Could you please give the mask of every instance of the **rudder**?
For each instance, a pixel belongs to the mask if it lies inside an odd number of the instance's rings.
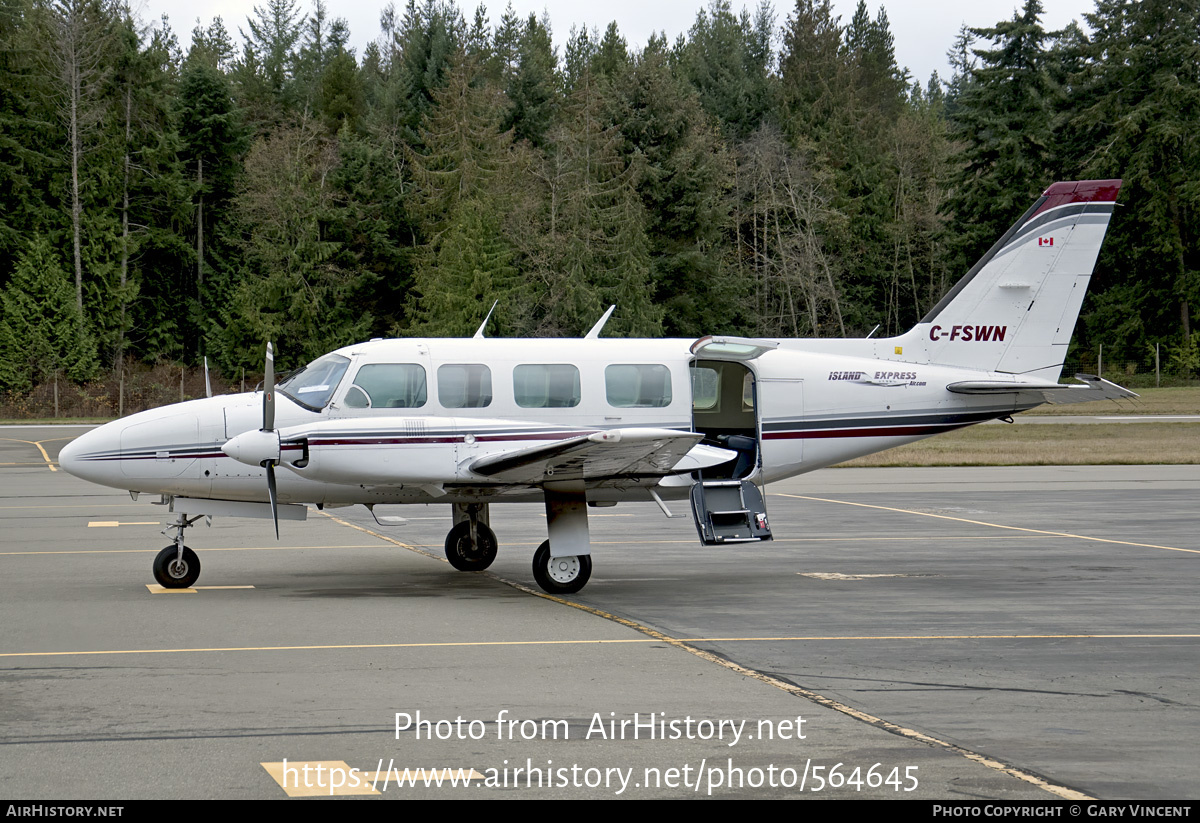
[[[1122,184],[1119,179],[1054,183],[1016,223],[905,337],[906,355],[924,349],[926,362],[1019,374],[1051,381],[1058,379],[1079,311]]]

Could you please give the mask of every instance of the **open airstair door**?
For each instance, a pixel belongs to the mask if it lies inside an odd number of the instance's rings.
[[[737,452],[737,458],[724,464],[695,473],[696,482],[692,487],[691,504],[701,542],[707,545],[771,540],[763,494],[754,479],[760,475],[759,423],[755,374],[747,362],[774,348],[773,343],[732,338],[703,338],[693,345],[692,352],[698,358],[691,363],[693,398],[693,430],[704,434],[704,443]]]

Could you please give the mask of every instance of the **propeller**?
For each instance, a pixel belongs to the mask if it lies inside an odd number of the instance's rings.
[[[263,410],[263,426],[261,431],[272,434],[274,430],[275,409],[274,394],[274,366],[273,345],[269,340],[266,347],[265,364]],[[279,529],[277,491],[275,471],[275,465],[278,461],[269,459],[262,462],[266,470],[270,503],[277,539],[279,539]]]
[[[212,392],[207,358],[205,355],[204,360],[205,393],[207,398],[212,398]]]
[[[228,457],[251,466],[260,466],[266,469],[269,497],[277,539],[279,538],[278,514],[278,498],[275,468],[281,461],[281,445],[279,433],[275,430],[275,383],[273,345],[268,341],[266,351],[263,390],[263,424],[261,429],[247,431],[235,436],[224,444],[223,451]]]

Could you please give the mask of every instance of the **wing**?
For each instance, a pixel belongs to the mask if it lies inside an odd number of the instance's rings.
[[[967,381],[952,383],[947,386],[948,391],[964,394],[1024,394],[1036,397],[1038,401],[1053,404],[1066,404],[1088,402],[1096,400],[1138,397],[1136,393],[1097,376],[1077,373],[1074,377],[1084,385],[1024,382],[988,381]]]
[[[541,484],[547,480],[598,479],[621,476],[665,476],[672,473],[692,471],[726,462],[738,456],[735,452],[699,444],[704,434],[656,428],[629,428],[602,431],[548,444],[482,457],[471,464],[471,470],[483,476],[513,483]]]

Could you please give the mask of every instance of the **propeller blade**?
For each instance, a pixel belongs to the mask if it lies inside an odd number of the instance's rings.
[[[268,341],[266,350],[264,383],[263,420],[263,431],[272,431],[274,427],[275,410],[274,397],[274,360],[272,343]]]
[[[265,465],[267,474],[268,488],[272,513],[277,540],[279,539],[279,526],[276,477],[273,462],[268,461]]]
[[[204,358],[204,367],[205,385],[206,397],[211,398],[212,396],[211,381],[210,383],[209,369],[206,355]]]

